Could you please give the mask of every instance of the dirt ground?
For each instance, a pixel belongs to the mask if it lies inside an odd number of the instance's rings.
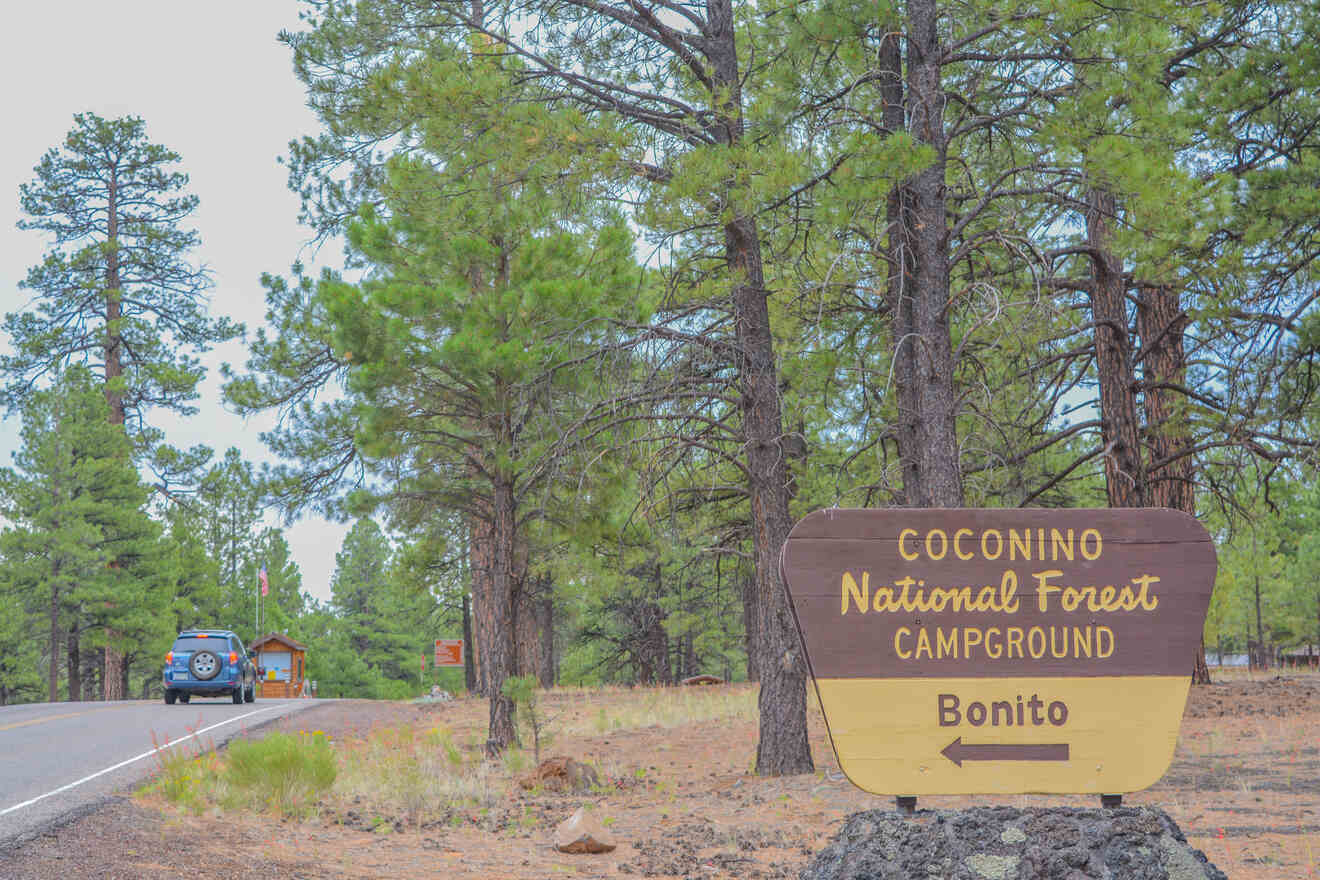
[[[533,794],[514,787],[496,810],[413,827],[401,817],[357,816],[350,810],[329,810],[302,822],[282,822],[267,815],[195,815],[144,797],[125,797],[0,857],[0,878],[167,878],[205,876],[232,878],[501,878],[535,880],[552,877],[794,878],[849,813],[893,804],[855,789],[839,772],[817,712],[811,725],[816,774],[767,780],[750,774],[757,732],[752,720],[696,722],[673,728],[653,727],[557,738],[552,753],[573,756],[612,774],[609,794]],[[1156,787],[1125,797],[1125,803],[1161,806],[1178,822],[1189,840],[1234,880],[1320,880],[1320,675],[1236,679],[1192,691],[1173,765]],[[338,741],[389,725],[445,726],[474,740],[483,734],[487,709],[483,701],[462,700],[433,706],[361,702],[326,703],[285,722],[294,728],[319,728]],[[590,804],[620,845],[612,854],[562,855],[550,846],[554,827],[582,804]],[[993,802],[1018,806],[1097,805],[1091,797],[1024,796],[997,798],[922,797],[921,808],[953,808]],[[561,719],[589,718],[600,709],[588,693],[546,696],[545,705]]]

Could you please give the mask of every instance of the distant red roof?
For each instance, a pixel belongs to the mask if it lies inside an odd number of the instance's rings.
[[[296,650],[305,652],[307,650],[306,646],[299,643],[284,635],[276,633],[270,633],[252,642],[248,647],[254,650],[271,642],[277,642]]]

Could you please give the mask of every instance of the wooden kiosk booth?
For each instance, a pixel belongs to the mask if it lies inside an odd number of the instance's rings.
[[[304,694],[306,681],[305,646],[282,634],[270,633],[254,641],[249,648],[257,653],[255,661],[258,671],[258,695],[263,698],[294,698]]]

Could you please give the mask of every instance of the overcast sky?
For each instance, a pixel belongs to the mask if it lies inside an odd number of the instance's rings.
[[[19,184],[29,181],[43,152],[61,143],[78,112],[91,111],[107,118],[136,114],[145,120],[148,139],[177,152],[201,205],[190,220],[203,241],[195,257],[212,269],[211,311],[244,322],[251,330],[265,322],[261,272],[286,273],[295,259],[313,265],[340,259],[333,247],[315,255],[304,248],[310,233],[297,224],[297,198],[287,189],[285,171],[277,162],[291,139],[316,132],[317,123],[292,72],[289,51],[275,40],[281,28],[298,29],[296,0],[241,0],[222,4],[189,0],[116,0],[116,2],[8,3],[0,33],[0,82],[4,82],[4,128],[0,141],[0,313],[23,310],[29,297],[17,286],[48,246],[39,233],[17,230]],[[212,372],[202,390],[199,415],[186,419],[155,417],[171,443],[184,447],[206,442],[220,453],[231,444],[254,462],[269,459],[257,435],[271,419],[242,419],[221,408],[217,365],[245,363],[245,347],[237,342],[219,348],[207,360]],[[329,598],[329,581],[346,526],[308,518],[285,530],[309,593],[323,599]],[[12,417],[0,424],[0,459],[7,463],[17,444],[19,423]]]

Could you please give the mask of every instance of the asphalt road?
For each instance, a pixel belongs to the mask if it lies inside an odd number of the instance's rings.
[[[227,694],[222,700],[194,698],[190,704],[167,706],[161,701],[50,703],[0,707],[0,849],[28,839],[52,824],[95,807],[108,796],[138,783],[156,766],[158,748],[209,749],[257,726],[316,704],[313,700],[259,700],[253,704],[233,705]]]

